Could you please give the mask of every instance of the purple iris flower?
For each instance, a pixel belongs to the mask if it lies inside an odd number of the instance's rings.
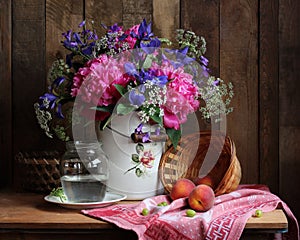
[[[179,50],[177,49],[166,49],[166,52],[171,54],[172,59],[175,55],[175,60],[172,60],[167,57],[163,54],[163,59],[168,60],[169,60],[172,65],[176,68],[186,65],[187,65],[196,59],[187,56],[188,48],[187,46]]]
[[[86,21],[84,20],[77,26],[80,28],[84,26],[85,26]]]
[[[68,54],[66,56],[66,63],[69,67],[70,69],[72,66],[72,61],[74,54],[72,53]]]
[[[72,35],[72,31],[68,30],[70,31],[66,31],[68,32],[61,34],[67,39],[63,41],[63,46],[69,49],[74,49],[72,48],[78,49],[78,44],[83,45],[83,44],[80,37],[78,33],[73,33]]]
[[[90,35],[88,39],[91,40],[98,40],[98,35],[95,33],[91,31],[90,30],[90,34],[88,35]],[[95,44],[94,41],[93,43]]]
[[[155,135],[160,135],[161,130],[160,127],[157,127],[155,130]]]
[[[76,42],[70,41],[65,40],[63,43],[63,46],[67,48],[68,49],[77,48],[78,44]]]
[[[144,135],[142,138],[142,141],[143,143],[150,142],[150,133],[148,132],[145,134]]]
[[[142,49],[142,50],[148,54],[152,54],[155,50],[156,48],[160,47],[161,43],[159,39],[157,38],[152,39],[149,43],[144,44],[142,41],[140,45]]]
[[[124,33],[124,34],[121,35],[118,39],[121,41],[125,40],[128,36],[128,35]]]
[[[208,66],[208,64],[209,60],[203,56],[200,56],[200,61],[203,65]]]
[[[146,88],[145,84],[141,84],[143,85],[139,85],[138,88],[139,92],[141,93],[145,93],[146,89]]]
[[[98,38],[97,34],[94,32],[90,30],[85,30],[81,32],[82,37],[83,37],[87,36],[87,40],[97,40]]]
[[[112,32],[117,32],[121,30],[122,28],[119,26],[118,25],[116,22],[115,24],[109,27],[109,30]]]
[[[147,24],[145,19],[143,19],[143,20],[139,27],[138,32],[138,36],[140,40],[150,40],[150,36],[151,38],[154,34],[152,32],[152,23]]]
[[[70,30],[69,29],[66,33],[62,33],[62,34],[66,39],[67,41],[71,41],[71,35],[72,31]]]
[[[129,94],[129,100],[131,104],[139,107],[140,106],[144,103],[145,99],[145,96],[141,93],[135,89],[133,89]]]
[[[213,84],[215,86],[217,86],[218,85],[220,81],[219,80],[215,80]]]
[[[61,104],[56,102],[56,101],[58,97],[55,95],[51,93],[46,93],[38,99],[40,99],[40,109],[48,109],[50,107],[52,109],[53,109],[57,106],[56,112],[59,118],[64,118],[64,117],[61,110]],[[45,101],[48,101],[48,106],[45,105]]]
[[[209,70],[206,66],[202,65],[201,64],[202,71],[203,69],[203,74],[205,77],[209,77]]]
[[[141,84],[144,84],[145,82],[150,80],[151,82],[155,76],[154,76],[152,71],[145,71],[144,69],[140,69],[142,70],[140,71],[138,76],[137,77],[137,78]]]
[[[154,34],[152,32],[152,23],[147,24],[145,19],[144,18],[138,29],[138,34],[134,33],[133,31],[130,33],[131,37],[138,39],[140,41],[144,40],[148,41]]]
[[[73,36],[76,42],[81,45],[85,45],[84,44],[81,40],[81,38],[79,34],[77,33],[73,33]]]
[[[65,77],[61,77],[63,76],[56,78],[53,82],[49,88],[50,91],[54,90],[52,89],[59,86],[61,85],[59,84],[61,84],[66,80]]]
[[[41,109],[45,109],[49,107],[45,106],[44,102],[46,99],[49,103],[49,106],[52,110],[55,107],[56,103],[55,101],[57,100],[57,96],[51,93],[46,93],[39,98],[41,100],[41,104],[40,105]]]
[[[93,46],[89,45],[91,46],[85,47],[87,48],[82,49],[82,53],[86,55],[92,55],[93,51]]]
[[[57,109],[56,113],[59,118],[64,118],[63,114],[62,113],[62,106],[59,102],[57,105]]]
[[[152,79],[152,83],[154,83],[154,84],[162,87],[162,86],[166,85],[168,81],[168,77],[164,75],[162,76],[155,77]]]
[[[135,78],[139,81],[139,83],[143,84],[148,80],[152,80],[154,76],[152,71],[146,71],[143,69],[142,69],[138,72],[136,69],[135,65],[133,63],[127,62],[129,63],[125,63],[124,68],[125,68],[125,72],[129,75],[134,77]]]
[[[138,73],[134,64],[130,62],[124,64],[125,71],[128,75],[133,76],[139,75],[138,74]]]
[[[143,124],[144,123],[140,123],[135,130],[135,133],[138,134],[144,133],[142,132]]]
[[[143,125],[143,123],[140,123],[137,127],[134,132],[136,133],[134,134],[142,135],[142,141],[143,143],[150,142],[151,142],[150,138],[150,134],[149,132],[145,133],[142,131]]]

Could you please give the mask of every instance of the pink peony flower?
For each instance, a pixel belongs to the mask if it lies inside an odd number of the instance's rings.
[[[126,39],[124,41],[128,43],[130,47],[130,49],[133,49],[137,39],[132,37],[130,34],[131,32],[135,32],[133,33],[138,34],[138,31],[139,25],[135,25],[129,29],[128,28],[125,32],[126,35],[128,35]]]
[[[198,101],[199,94],[198,89],[196,85],[193,81],[193,76],[187,73],[185,73],[182,67],[175,69],[173,65],[169,62],[166,61],[160,66],[155,63],[154,62],[153,67],[158,73],[158,75],[164,75],[168,77],[169,81],[167,85],[166,102],[163,106],[164,112],[164,123],[166,127],[173,128],[178,130],[180,126],[179,125],[187,121],[187,115],[194,112],[198,110],[199,106],[199,99]]]
[[[114,86],[114,84],[118,84],[125,87],[130,79],[124,73],[124,62],[120,59],[116,59],[112,57],[108,57],[107,55],[101,55],[101,57],[93,59],[87,63],[86,67],[80,69],[74,77],[73,81],[72,92],[72,96],[80,97],[83,102],[88,104],[91,106],[108,106],[112,104],[116,104],[119,99],[120,99],[121,95]],[[97,113],[97,120],[102,120],[109,115],[106,113],[102,113]]]

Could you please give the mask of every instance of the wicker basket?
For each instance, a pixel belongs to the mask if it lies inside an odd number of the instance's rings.
[[[234,142],[227,136],[219,132],[213,135],[209,132],[201,132],[199,133],[195,133],[182,137],[176,149],[176,150],[171,146],[163,155],[161,159],[159,171],[161,180],[167,193],[171,191],[174,183],[180,178],[187,178],[193,181],[199,177],[208,176],[213,180],[213,188],[216,195],[219,195],[230,192],[236,189],[241,179],[241,169],[240,164],[236,156],[236,152]],[[217,162],[213,167],[209,162],[212,160]],[[204,163],[204,159],[209,160]]]
[[[16,161],[19,165],[20,175],[21,179],[21,188],[27,191],[39,193],[47,193],[51,190],[60,186],[59,158],[59,153],[55,151],[50,152],[37,152],[25,153],[19,152],[16,156]]]

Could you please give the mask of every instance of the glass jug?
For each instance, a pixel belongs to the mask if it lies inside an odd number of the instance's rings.
[[[104,199],[106,191],[106,183],[109,175],[108,168],[108,159],[102,149],[102,144],[99,142],[75,142],[71,141],[66,143],[66,151],[62,157],[60,164],[61,184],[68,201],[69,202],[77,203],[92,202],[99,202]]]

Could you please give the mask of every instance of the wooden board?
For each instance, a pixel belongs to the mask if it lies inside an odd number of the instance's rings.
[[[114,23],[118,23],[119,25],[123,25],[122,18],[122,0],[112,0],[108,1],[104,0],[86,0],[85,3],[85,17],[87,21],[87,22],[94,21],[95,28],[97,32],[98,36],[100,36],[104,33],[104,29],[101,26],[101,24],[106,24],[104,25],[110,26],[114,24]]]
[[[32,194],[9,193],[1,191],[0,196],[0,200],[1,204],[0,209],[0,229],[53,229],[51,230],[60,229],[105,229],[115,229],[114,225],[92,218],[86,216],[80,213],[80,210],[74,210],[66,209],[50,203],[45,202],[42,195]],[[287,219],[282,210],[279,209],[272,212],[266,213],[265,212],[261,218],[250,217],[246,224],[246,229],[286,229],[288,225]],[[120,203],[133,203],[133,201],[123,201]]]
[[[212,75],[219,76],[220,70],[220,56],[219,52],[220,46],[220,27],[219,23],[220,19],[220,5],[219,0],[208,1],[202,0],[182,0],[181,3],[181,28],[187,29],[193,31],[200,36],[204,37],[207,43],[207,51],[205,55],[209,61],[209,66]]]
[[[12,32],[13,36],[12,41],[12,67],[13,71],[12,78],[12,89],[11,93],[13,104],[12,108],[13,114],[12,128],[13,148],[13,156],[19,151],[26,151],[35,148],[42,148],[49,143],[39,127],[35,115],[33,105],[38,99],[39,95],[43,93],[45,89],[45,55],[44,51],[45,47],[45,20],[44,16],[45,6],[43,1],[35,0],[22,1],[20,0],[12,0]],[[18,165],[15,163],[14,172],[15,182],[18,181]]]
[[[48,72],[54,60],[61,58],[65,59],[65,56],[67,52],[60,42],[64,40],[62,33],[69,31],[67,30],[78,31],[82,30],[78,26],[84,19],[84,4],[83,0],[75,0],[71,1],[67,0],[46,0],[46,30],[45,28],[46,34],[45,44],[46,50],[46,67],[45,71]]]
[[[235,96],[231,104],[234,108],[234,112],[227,116],[228,133],[232,138],[236,144],[237,156],[241,163],[243,173],[242,176],[242,182],[247,183],[255,183],[259,181],[259,165],[258,142],[258,68],[257,60],[258,60],[257,38],[258,30],[257,8],[258,1],[236,0],[228,1],[220,0],[220,76],[226,81],[231,81],[234,86]]]
[[[180,27],[180,1],[178,0],[171,1],[167,0],[153,0],[153,29],[155,33],[158,37],[164,37],[169,39],[172,41],[175,39],[176,33],[175,31]]]
[[[260,30],[259,34],[260,38],[259,53],[259,91],[260,95],[259,102],[259,109],[260,107],[259,116],[260,124],[259,128],[260,162],[260,173],[260,183],[268,185],[272,192],[278,193],[279,188],[278,184],[279,180],[278,171],[279,173],[279,151],[278,147],[279,139],[279,122],[278,118],[279,108],[278,104],[273,104],[278,102],[279,97],[278,82],[278,44],[279,44],[277,36],[278,24],[278,1],[261,0],[260,3]]]
[[[291,209],[295,209],[295,214],[298,219],[300,219],[300,210],[299,206],[300,198],[300,191],[299,187],[296,187],[299,181],[299,176],[300,162],[299,160],[300,152],[300,96],[299,91],[300,67],[300,17],[299,13],[300,9],[300,1],[280,1],[281,3],[279,9],[279,133],[280,179],[280,194],[284,200],[288,201]]]
[[[146,19],[148,23],[153,20],[152,19],[152,1],[144,0],[123,0],[122,3],[122,10],[123,24],[125,28],[128,28],[132,26],[140,23],[144,18]]]
[[[210,1],[200,0],[202,1],[194,0],[182,0],[181,3],[181,24],[181,28],[195,32],[198,36],[202,36],[206,39],[207,49],[205,56],[209,61],[209,68],[211,71],[211,75],[218,77],[220,76],[220,52],[219,54],[220,46],[220,27],[219,23],[220,19],[220,4],[218,0]],[[202,119],[201,113],[197,113],[196,115],[199,121],[199,127],[201,131],[211,130],[211,121]],[[187,128],[191,128],[190,132],[194,132],[196,127],[188,125],[183,127]]]
[[[11,171],[12,173],[12,98],[11,93],[12,89],[11,72],[11,9],[11,0],[0,0],[0,85],[1,83],[0,92],[0,187],[11,184],[12,180]]]

